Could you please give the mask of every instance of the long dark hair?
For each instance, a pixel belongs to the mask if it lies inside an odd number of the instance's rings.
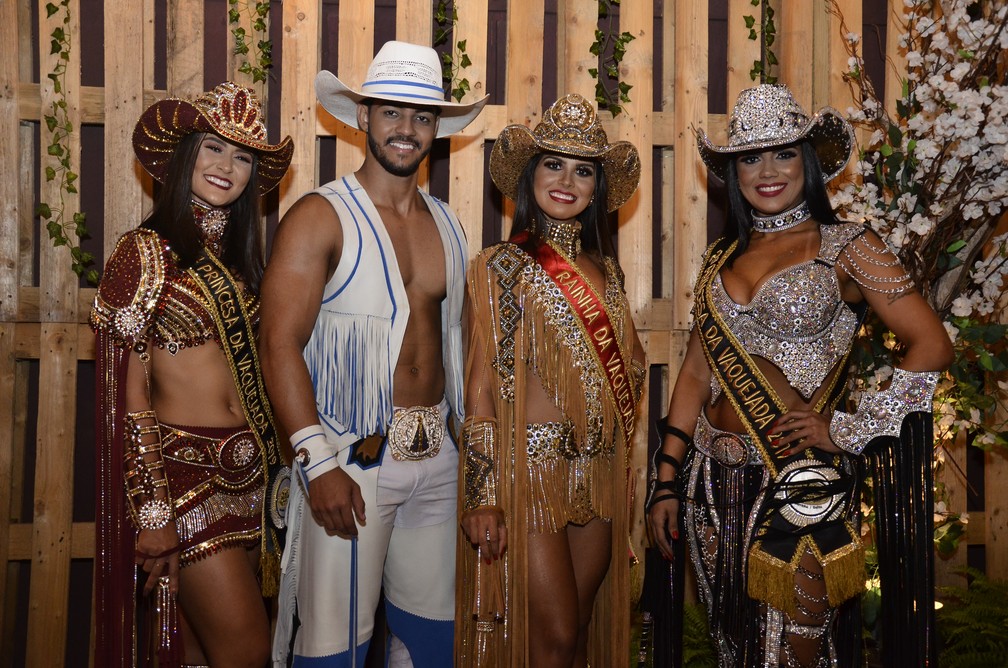
[[[837,224],[843,222],[838,219],[830,201],[819,160],[813,147],[808,141],[801,141],[795,145],[801,152],[803,160],[804,196],[812,218],[821,224]],[[736,162],[738,155],[726,161],[726,182],[729,204],[729,221],[735,223],[726,226],[725,237],[738,239],[738,244],[726,263],[729,267],[737,257],[747,249],[753,223],[752,206],[743,196],[739,186]],[[786,147],[779,147],[775,151]]]
[[[192,174],[204,133],[193,132],[180,141],[167,168],[163,184],[155,200],[153,209],[143,222],[142,227],[153,230],[166,240],[178,257],[180,266],[186,268],[192,267],[202,252],[202,238],[192,213]],[[261,218],[257,170],[258,156],[253,153],[250,178],[239,198],[228,207],[230,221],[222,240],[222,262],[257,295],[263,272],[263,241],[259,223]]]
[[[595,185],[592,201],[577,217],[581,224],[580,236],[582,251],[615,258],[616,254],[612,239],[607,208],[608,194],[608,184],[602,164],[596,160],[591,160],[595,166]],[[534,222],[543,218],[544,214],[536,202],[533,184],[535,170],[542,159],[548,155],[580,160],[585,159],[558,153],[538,153],[529,159],[520,176],[517,186],[514,221],[511,234],[527,230],[535,235]]]

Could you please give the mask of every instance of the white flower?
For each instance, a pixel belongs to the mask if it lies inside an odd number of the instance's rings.
[[[972,313],[973,305],[969,297],[961,295],[954,299],[951,308],[952,314],[958,317],[967,317]]]
[[[947,321],[943,321],[942,323],[949,337],[951,342],[954,344],[956,341],[959,333],[959,329]]]

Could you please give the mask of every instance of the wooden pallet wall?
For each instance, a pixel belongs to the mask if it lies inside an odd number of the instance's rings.
[[[40,174],[50,133],[41,119],[56,95],[47,74],[55,63],[48,40],[60,17],[48,17],[43,0],[0,0],[0,223],[0,568],[0,666],[88,666],[90,601],[69,592],[88,588],[74,580],[93,555],[93,508],[89,508],[91,422],[85,407],[92,404],[93,340],[86,321],[94,291],[72,274],[66,248],[52,248],[33,210],[39,201],[55,201],[60,195]],[[760,48],[746,37],[742,16],[758,11],[749,0],[621,0],[618,27],[633,34],[620,74],[633,87],[624,113],[605,122],[611,139],[628,139],[640,148],[644,172],[639,191],[619,213],[619,251],[634,312],[650,362],[661,378],[651,402],[661,413],[684,351],[694,280],[708,236],[708,188],[690,128],[702,127],[719,140],[725,136],[726,108],[710,109],[711,99],[733,101],[739,90],[752,84],[748,71]],[[225,0],[69,0],[71,51],[66,86],[70,122],[101,127],[101,166],[82,152],[80,131],[70,141],[72,164],[88,188],[64,200],[69,212],[91,201],[92,248],[102,265],[120,234],[136,225],[151,203],[151,183],[133,159],[130,137],[136,119],[147,104],[167,94],[190,95],[212,86],[211,70],[249,84],[232,54]],[[507,233],[509,206],[486,224],[486,148],[507,123],[535,124],[540,117],[545,91],[593,93],[589,50],[597,23],[595,0],[454,0],[459,17],[454,40],[465,39],[472,65],[464,71],[475,97],[491,91],[493,101],[470,127],[450,140],[445,178],[437,186],[466,225],[472,252]],[[290,133],[295,145],[293,167],[274,198],[270,224],[325,173],[352,171],[362,160],[363,138],[330,117],[316,103],[312,79],[325,67],[356,88],[382,37],[430,44],[434,23],[429,0],[276,0],[270,10],[275,79],[269,85],[272,141]],[[777,12],[779,74],[808,109],[829,104],[844,111],[852,102],[841,73],[847,68],[838,23],[818,0],[768,0]],[[1008,550],[1003,549],[1008,491],[993,483],[1007,468],[1003,457],[989,460],[984,513],[973,513],[968,542],[988,545],[988,573],[1008,577]],[[633,462],[639,489],[634,519],[634,544],[643,543],[642,503],[647,432],[643,421]],[[82,85],[81,54],[100,55],[101,85]],[[849,26],[862,25],[862,0],[838,0]],[[883,56],[899,67],[895,23],[890,23]],[[954,505],[965,510],[965,483],[954,476],[947,479]],[[334,164],[322,164],[322,141],[335,142]],[[322,44],[336,40],[335,61],[322,62]],[[941,570],[967,561],[965,548]],[[727,62],[724,71],[709,71],[708,62]],[[501,11],[507,12],[503,32],[495,31]],[[965,445],[949,454],[964,463]],[[375,17],[395,15],[394,26]],[[886,90],[892,92],[896,77],[888,76]]]

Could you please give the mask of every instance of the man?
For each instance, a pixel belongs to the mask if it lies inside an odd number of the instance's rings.
[[[367,133],[366,156],[359,170],[327,184],[301,198],[281,220],[263,281],[260,341],[264,376],[276,415],[291,441],[300,484],[292,484],[274,661],[285,666],[295,613],[299,622],[294,641],[294,666],[362,666],[373,630],[373,615],[383,585],[389,629],[408,648],[414,667],[450,667],[453,640],[457,449],[446,426],[462,416],[461,312],[464,293],[465,241],[458,219],[445,204],[418,189],[417,170],[437,138],[462,130],[481,110],[487,99],[464,105],[444,101],[439,55],[431,48],[393,41],[380,48],[358,93],[324,70],[314,81],[319,101],[332,116]]]

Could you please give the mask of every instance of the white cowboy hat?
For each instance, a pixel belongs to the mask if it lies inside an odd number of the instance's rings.
[[[488,100],[488,95],[473,103],[456,103],[445,100],[441,62],[438,53],[432,48],[399,41],[389,41],[382,46],[369,67],[360,91],[356,91],[347,86],[328,70],[322,70],[316,75],[315,88],[318,100],[332,116],[352,127],[357,128],[357,105],[365,100],[374,99],[420,106],[436,107],[440,109],[437,137],[444,137],[461,131],[478,115]]]

